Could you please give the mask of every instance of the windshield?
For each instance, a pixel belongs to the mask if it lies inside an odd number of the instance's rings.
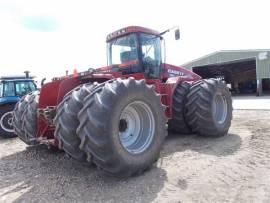
[[[159,77],[159,74],[161,62],[161,42],[160,37],[158,37],[154,35],[144,34],[140,34],[140,38],[142,49],[142,61],[146,74],[148,74],[149,77],[155,78]]]
[[[108,43],[108,65],[113,65],[122,64],[130,62],[134,62],[132,63],[135,64],[138,62],[138,46],[136,34],[129,34],[131,35],[124,36],[116,39]]]

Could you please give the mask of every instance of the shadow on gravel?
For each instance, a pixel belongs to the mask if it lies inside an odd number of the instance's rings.
[[[19,202],[74,202],[78,201],[83,202],[149,202],[155,199],[160,190],[162,189],[167,178],[166,172],[160,168],[154,167],[140,176],[127,179],[120,179],[109,177],[105,175],[94,167],[79,163],[65,156],[60,152],[51,152],[46,147],[40,146],[28,148],[24,151],[7,156],[0,159],[0,202],[6,201]]]
[[[0,142],[4,143],[2,142],[8,142],[8,141],[17,139],[17,137],[7,138],[9,137],[4,137],[0,135]]]
[[[217,156],[226,156],[234,154],[240,147],[242,142],[241,138],[239,135],[230,133],[227,135],[223,137],[216,138],[199,136],[195,135],[181,135],[170,133],[165,143],[165,145],[163,150],[161,154],[161,157],[165,157],[175,152],[179,152],[187,150],[198,151],[196,152]]]

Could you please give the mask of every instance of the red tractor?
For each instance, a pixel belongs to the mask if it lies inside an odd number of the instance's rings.
[[[152,165],[158,158],[162,145],[167,134],[167,129],[179,133],[196,133],[200,135],[216,137],[226,135],[230,126],[232,117],[232,102],[229,90],[224,82],[216,79],[203,79],[198,75],[184,68],[164,63],[162,55],[162,44],[164,40],[162,36],[166,31],[161,33],[150,29],[136,26],[130,26],[107,35],[108,66],[79,73],[59,78],[54,78],[52,82],[45,84],[40,91],[33,92],[22,98],[15,108],[13,122],[16,134],[27,144],[31,145],[38,144],[45,144],[58,147],[77,160],[92,162],[109,174],[122,177],[126,177],[141,173]],[[175,38],[179,39],[179,30],[175,31]]]

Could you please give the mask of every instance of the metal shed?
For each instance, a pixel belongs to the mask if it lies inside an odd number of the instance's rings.
[[[270,92],[270,49],[259,49],[257,50],[234,50],[218,51],[213,53],[184,64],[182,66],[188,69],[191,69],[195,72],[200,75],[204,78],[217,77],[222,77],[227,83],[231,85],[232,90],[239,93],[241,88],[246,86],[242,84],[249,84],[251,92],[255,87],[255,91],[259,96],[264,92]]]

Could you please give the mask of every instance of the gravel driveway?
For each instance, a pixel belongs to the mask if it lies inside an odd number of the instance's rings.
[[[0,202],[192,202],[270,202],[270,111],[248,111],[240,110],[234,112],[234,118],[229,135],[221,138],[209,138],[199,137],[195,135],[183,136],[170,134],[167,139],[159,161],[151,170],[138,177],[126,179],[119,179],[106,176],[94,167],[81,164],[69,158],[62,152],[53,152],[42,146],[34,147],[28,147],[17,138],[0,140]]]

